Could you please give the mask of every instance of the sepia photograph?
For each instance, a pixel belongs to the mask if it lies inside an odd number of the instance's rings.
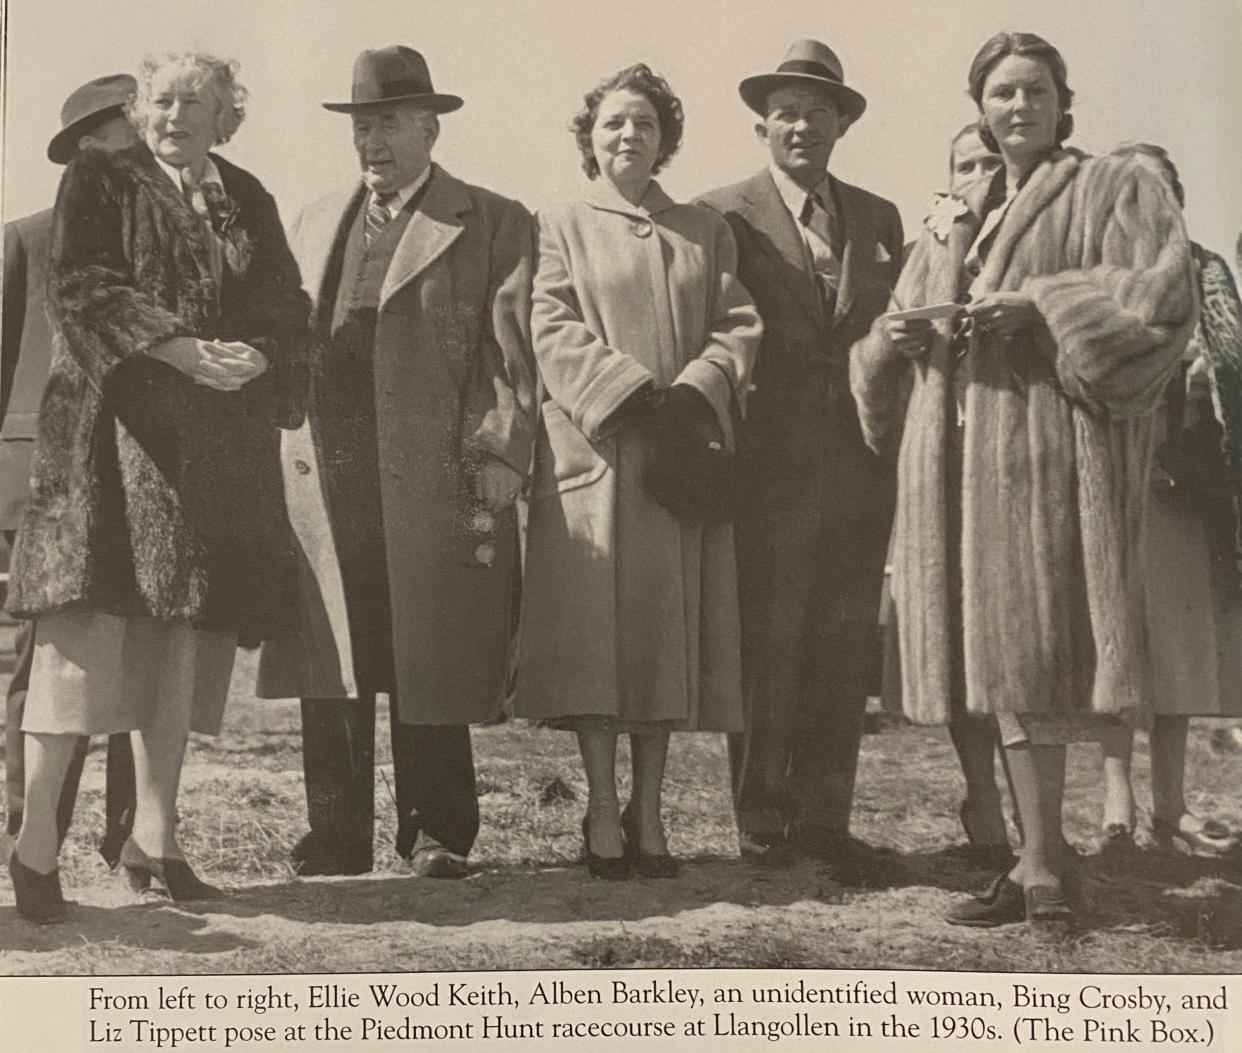
[[[378,1015],[412,1005],[543,1007],[596,1001],[571,976],[610,976],[603,1008],[641,1018],[667,1003],[715,1016],[700,1039],[832,1038],[824,1020],[792,1010],[779,1036],[709,1004],[759,969],[774,1000],[883,1008],[907,969],[971,988],[946,1013],[1057,1011],[1021,974],[1111,976],[1095,1006],[1078,976],[1073,1012],[1149,1010],[1197,1044],[1242,1032],[1225,976],[1242,973],[1242,115],[1236,88],[1242,17],[1238,0],[781,0],[766,5],[704,0],[212,0],[8,0],[3,12],[3,354],[0,396],[0,689],[4,690],[0,1007],[56,1006],[54,978],[72,978],[80,1047],[238,1049],[242,1038],[169,1033],[171,988],[211,976],[256,1027],[296,975],[300,1011],[356,1009],[349,974],[415,974],[368,987]],[[541,1033],[401,1034],[381,1021],[348,1035],[251,1034],[269,1048],[402,1047],[409,1038],[532,1039]],[[148,1006],[84,978],[162,978]],[[1125,1040],[1081,1028],[1063,1042]]]

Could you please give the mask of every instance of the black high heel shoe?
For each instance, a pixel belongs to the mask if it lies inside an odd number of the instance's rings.
[[[608,880],[623,880],[629,878],[631,871],[631,859],[625,855],[618,857],[605,857],[597,855],[590,849],[589,830],[589,815],[582,818],[582,833],[584,850],[583,859],[591,876]]]
[[[652,878],[676,878],[679,873],[679,865],[674,857],[666,852],[657,854],[642,852],[639,847],[639,835],[637,821],[628,804],[621,814],[621,823],[624,855],[630,859],[635,870],[642,876]]]
[[[227,894],[224,890],[204,882],[196,876],[187,862],[183,859],[165,858],[155,859],[146,854],[130,837],[122,847],[119,861],[126,874],[131,889],[137,892],[147,891],[152,879],[164,887],[171,899],[175,901],[207,900],[224,898]]]
[[[45,875],[21,864],[15,849],[10,856],[8,867],[14,890],[17,911],[25,919],[37,924],[52,924],[64,921],[68,913],[60,885],[58,868]]]

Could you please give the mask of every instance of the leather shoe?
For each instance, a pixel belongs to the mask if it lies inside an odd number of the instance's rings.
[[[469,875],[469,866],[465,858],[442,847],[432,847],[416,851],[410,861],[411,872],[414,876],[440,879],[457,880]]]
[[[1006,873],[995,878],[984,892],[966,901],[953,905],[945,911],[944,918],[950,924],[972,927],[992,927],[1024,921],[1027,915],[1023,888],[1011,880]]]
[[[360,840],[350,842],[331,840],[316,831],[310,831],[300,839],[290,852],[290,861],[295,874],[299,876],[342,876],[363,874],[371,871],[373,864],[371,843]]]
[[[763,833],[740,830],[738,834],[739,853],[742,858],[754,861],[764,861],[776,849],[785,843],[785,837],[783,833]]]

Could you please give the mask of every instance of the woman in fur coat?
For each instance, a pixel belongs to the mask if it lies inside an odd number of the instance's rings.
[[[1189,338],[1195,315],[1192,263],[1179,209],[1165,183],[1133,158],[1087,158],[1060,147],[1072,127],[1064,61],[1053,46],[1031,34],[1001,33],[987,42],[973,61],[969,81],[985,140],[995,144],[1005,167],[929,220],[895,290],[893,310],[948,305],[935,321],[886,315],[852,351],[852,384],[866,438],[876,449],[900,444],[893,588],[899,612],[905,709],[919,723],[948,724],[956,697],[972,712],[998,714],[1026,839],[1018,863],[979,899],[949,912],[958,924],[991,925],[1027,919],[1041,932],[1063,932],[1073,915],[1063,885],[1073,854],[1061,835],[1066,741],[1096,737],[1103,721],[1132,718],[1148,706],[1142,542],[1153,443],[1152,412]]]
[[[76,735],[132,731],[137,797],[134,826],[120,857],[136,890],[156,879],[175,900],[220,895],[194,875],[176,843],[176,793],[189,729],[218,734],[237,644],[253,646],[296,625],[294,550],[285,513],[279,463],[279,430],[299,424],[305,400],[304,332],[309,308],[272,199],[254,177],[208,152],[238,128],[245,98],[233,65],[201,54],[173,55],[143,65],[134,117],[147,142],[113,154],[86,149],[67,167],[55,206],[48,303],[56,332],[53,363],[40,414],[31,496],[15,546],[9,605],[15,615],[35,619],[36,645],[25,712],[26,804],[24,820],[10,864],[19,910],[34,921],[58,921],[65,913],[57,872],[56,804]]]

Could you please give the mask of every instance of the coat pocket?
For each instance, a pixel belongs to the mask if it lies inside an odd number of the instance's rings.
[[[554,401],[547,400],[542,403],[541,411],[542,423],[536,445],[534,480],[531,496],[537,498],[581,488],[596,482],[608,470],[608,462]]]

